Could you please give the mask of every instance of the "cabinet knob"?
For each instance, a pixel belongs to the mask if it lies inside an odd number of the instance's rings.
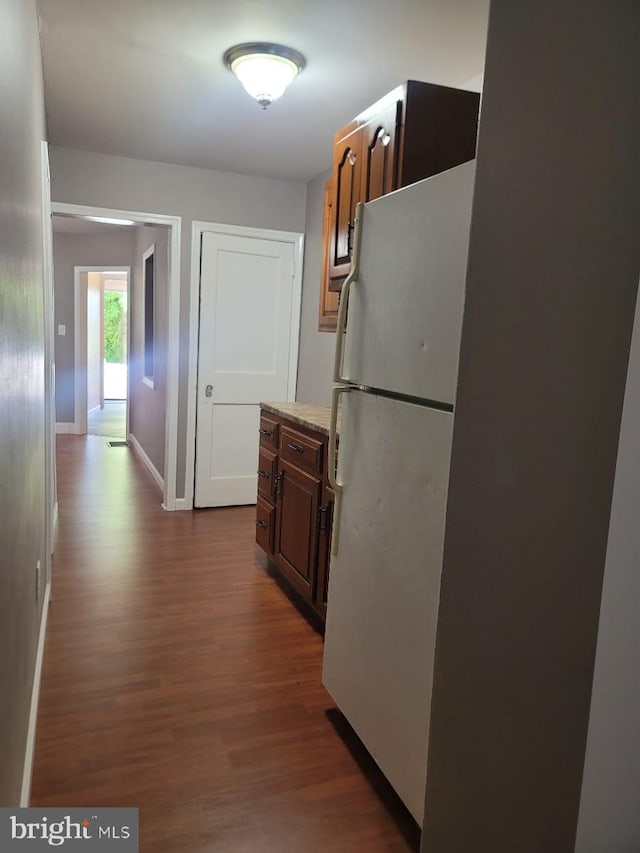
[[[268,525],[264,520],[260,519],[257,519],[255,523],[257,527],[262,528],[264,528],[263,529],[268,527]]]
[[[269,472],[264,469],[258,469],[257,473],[260,477],[265,478],[269,478],[270,476]]]
[[[271,430],[267,428],[259,428],[259,434],[265,436],[272,436],[272,430]]]
[[[296,443],[288,443],[288,448],[294,452],[299,453],[303,453],[305,448],[301,445]]]

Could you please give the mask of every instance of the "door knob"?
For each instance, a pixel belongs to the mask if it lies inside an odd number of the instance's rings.
[[[211,398],[213,393],[213,386],[210,384],[206,386],[205,391],[205,395],[207,398]]]

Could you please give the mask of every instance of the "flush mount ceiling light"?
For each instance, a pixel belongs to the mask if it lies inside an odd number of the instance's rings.
[[[282,95],[289,84],[305,66],[305,59],[298,51],[278,44],[257,42],[236,45],[226,51],[223,58],[226,66],[236,75],[249,95],[256,99],[263,109],[267,108],[271,103]]]

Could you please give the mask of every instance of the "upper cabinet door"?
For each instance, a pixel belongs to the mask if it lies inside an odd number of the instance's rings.
[[[360,201],[361,181],[361,132],[358,130],[336,143],[334,150],[333,181],[335,202],[331,209],[331,237],[330,242],[331,252],[329,273],[331,278],[342,278],[348,274],[350,268],[356,203]]]
[[[322,247],[322,264],[320,290],[319,331],[336,331],[337,317],[339,306],[339,293],[332,290],[330,286],[329,263],[331,255],[330,241],[331,237],[331,214],[334,201],[332,180],[327,180],[324,187],[323,214]]]
[[[361,130],[362,148],[362,178],[361,201],[366,202],[376,199],[398,188],[398,154],[402,101],[397,101],[390,104],[382,111],[373,117]]]

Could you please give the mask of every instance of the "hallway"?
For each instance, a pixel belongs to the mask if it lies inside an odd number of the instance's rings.
[[[122,439],[126,439],[126,400],[117,400],[107,399],[104,404],[104,408],[95,410],[88,414],[88,418],[87,431],[89,435],[100,436]]]
[[[163,512],[159,490],[129,448],[109,448],[104,438],[58,435],[59,524],[41,693],[31,805],[36,806],[139,806],[142,850],[184,853],[239,851],[255,853],[305,853],[315,851],[417,851],[418,829],[338,713],[320,683],[322,640],[256,560],[253,507],[191,512]]]

